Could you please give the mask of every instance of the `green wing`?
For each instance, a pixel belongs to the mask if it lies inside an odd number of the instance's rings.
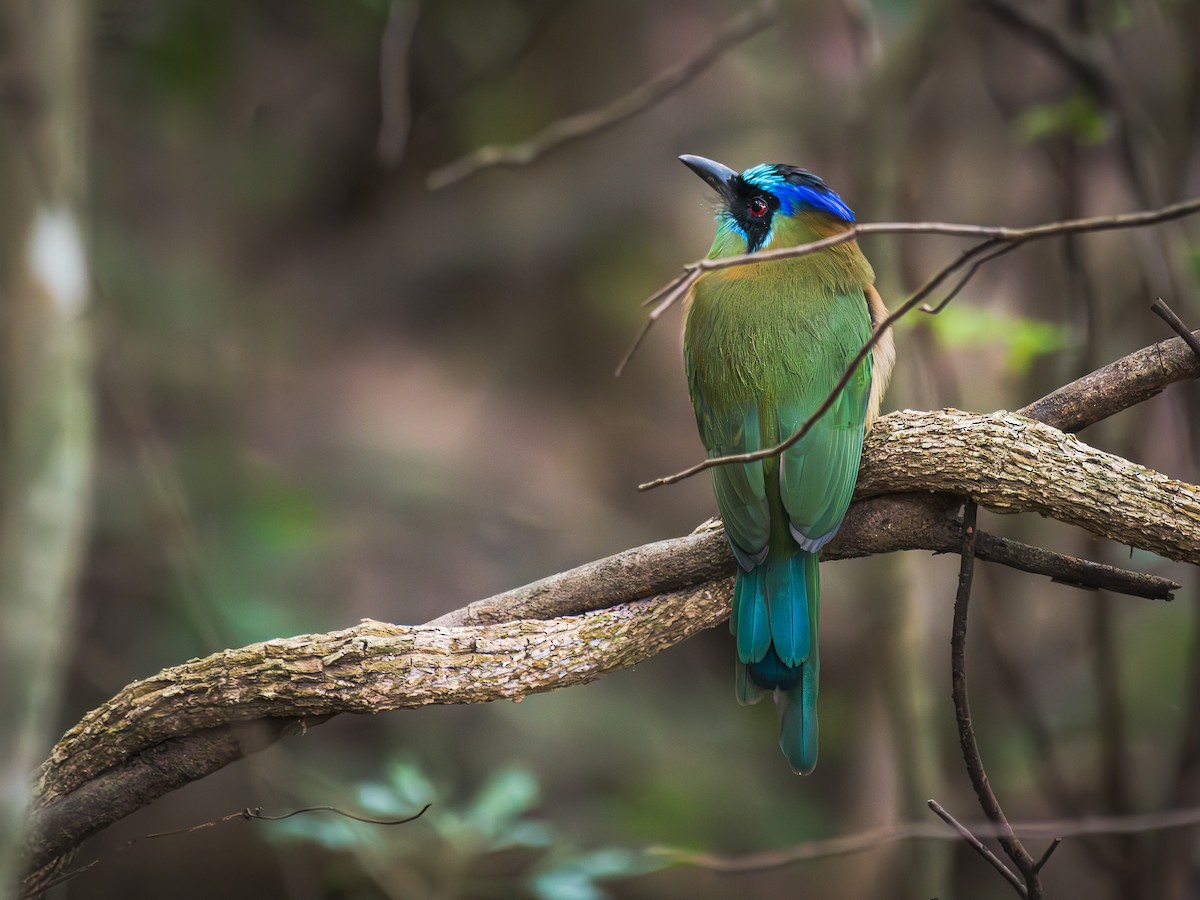
[[[790,521],[790,530],[801,547],[810,552],[818,552],[836,532],[849,505],[858,473],[871,380],[871,358],[869,354],[830,408],[800,441],[784,452],[780,476],[780,493]],[[796,432],[824,400],[867,335],[847,353],[834,354],[824,371],[833,377],[813,379],[809,389],[798,399],[781,402],[778,411],[780,434],[785,437]]]
[[[746,345],[774,358],[729,360],[726,341],[712,341],[707,318],[695,330],[709,342],[685,348],[688,380],[700,434],[710,457],[753,451],[774,444],[794,433],[822,403],[871,332],[864,294],[859,290],[822,305],[824,317],[760,324],[761,332],[745,329],[736,345]],[[816,552],[834,535],[850,502],[860,460],[866,410],[870,392],[872,356],[868,355],[831,407],[799,442],[784,452],[778,492],[793,535],[803,549]],[[713,468],[711,476],[718,507],[743,570],[762,562],[772,535],[772,519],[767,484],[773,481],[774,465],[755,462]],[[805,316],[803,307],[792,307],[792,316]],[[722,297],[705,309],[709,316]]]
[[[711,479],[718,506],[728,535],[742,568],[748,570],[761,560],[770,538],[770,516],[762,463],[719,466],[711,470]],[[714,409],[702,392],[697,379],[693,379],[693,396],[701,438],[710,458],[758,450],[762,445],[758,408],[752,403],[723,413]]]

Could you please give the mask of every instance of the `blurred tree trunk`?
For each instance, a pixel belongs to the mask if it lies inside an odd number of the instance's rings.
[[[85,311],[89,281],[79,219],[84,190],[83,89],[87,4],[73,0],[6,0],[0,8],[0,38],[3,48],[0,88],[5,124],[0,137],[0,196],[5,197],[5,214],[0,222],[0,302],[4,360],[0,416],[0,702],[0,897],[8,896],[17,879],[24,812],[29,800],[30,776],[52,736],[65,661],[63,650],[69,623],[69,603],[78,567],[88,496],[92,418],[88,379],[89,359]]]

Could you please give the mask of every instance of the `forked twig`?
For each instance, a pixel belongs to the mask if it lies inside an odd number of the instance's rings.
[[[1039,860],[1035,861],[1016,836],[1001,807],[985,771],[973,728],[968,695],[965,653],[969,604],[974,575],[977,505],[972,501],[966,501],[963,514],[963,532],[960,569],[952,622],[951,643],[952,693],[961,750],[971,783],[984,814],[997,827],[996,837],[1007,855],[1020,872],[1025,884],[1019,886],[1008,867],[998,867],[1008,880],[1016,886],[1021,896],[1034,900],[1040,900],[1042,893],[1039,872],[1057,844],[1052,844]],[[972,835],[967,840],[979,850],[978,840]],[[984,854],[994,866],[998,859]]]
[[[1010,869],[965,826],[959,822],[935,800],[930,799],[927,803],[928,807],[945,822],[953,828],[957,833],[1007,880],[1022,897],[1028,897],[1028,891],[1017,875]]]

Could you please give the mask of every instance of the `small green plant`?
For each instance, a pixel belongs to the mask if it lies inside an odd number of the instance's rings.
[[[646,873],[666,864],[636,852],[614,847],[579,851],[558,836],[552,823],[530,816],[540,797],[536,777],[524,767],[508,766],[495,770],[472,797],[455,804],[448,789],[435,783],[414,760],[399,760],[390,767],[386,780],[361,783],[357,790],[357,806],[362,815],[397,820],[416,814],[428,803],[429,809],[419,820],[399,825],[381,825],[342,817],[304,816],[277,823],[271,834],[273,840],[317,844],[329,854],[322,873],[332,891],[343,897],[467,898],[504,896],[533,897],[539,900],[601,900],[606,894],[599,882]]]

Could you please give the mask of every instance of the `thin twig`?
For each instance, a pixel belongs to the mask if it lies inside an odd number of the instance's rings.
[[[1175,312],[1159,296],[1151,305],[1151,310],[1173,328],[1177,333],[1188,345],[1200,360],[1200,339],[1189,329]]]
[[[935,315],[938,314],[951,302],[956,298],[983,265],[1011,252],[1021,246],[1021,242],[1013,241],[985,254],[976,259],[955,285],[939,302],[936,306],[923,305],[920,311]]]
[[[386,25],[380,43],[379,79],[380,83],[380,125],[376,148],[376,158],[381,165],[390,168],[398,166],[404,154],[412,122],[409,80],[409,53],[416,24],[420,11],[420,4],[412,0],[392,0]]]
[[[371,825],[390,826],[406,824],[421,818],[432,804],[428,803],[413,815],[398,819],[379,819],[362,816],[332,806],[324,805],[302,808],[278,815],[263,814],[261,807],[246,808],[219,818],[183,828],[160,832],[153,832],[131,840],[116,848],[115,852],[126,851],[141,841],[190,834],[237,819],[267,821],[281,821],[298,815],[316,812],[330,812],[349,819]],[[51,888],[75,879],[97,866],[105,857],[99,856],[85,864],[64,872],[31,891],[24,891],[19,895],[23,898],[37,896]]]
[[[675,847],[655,846],[646,849],[647,855],[664,859],[673,865],[682,865],[723,873],[739,873],[771,870],[806,861],[868,851],[890,843],[912,840],[959,840],[962,834],[952,823],[953,817],[935,801],[929,801],[929,808],[955,829],[954,834],[930,822],[904,822],[833,837],[799,842],[787,847],[735,855],[723,855]],[[1042,866],[1064,838],[1120,834],[1142,834],[1200,827],[1200,808],[1187,808],[1160,812],[1115,816],[1093,816],[1013,823],[1014,829],[1033,836],[1054,836],[1038,865]],[[998,829],[990,821],[957,824],[975,838],[996,836]]]
[[[1057,62],[1082,84],[1100,102],[1106,105],[1112,105],[1116,93],[1114,84],[1096,61],[1087,54],[1079,44],[1031,15],[1024,9],[1004,0],[976,0],[976,4],[994,17],[997,21],[1023,36]]]
[[[438,190],[465,179],[485,169],[501,166],[521,166],[530,164],[547,152],[569,142],[605,131],[648,109],[678,90],[713,64],[732,48],[760,32],[774,21],[777,9],[776,0],[763,0],[753,8],[727,21],[706,44],[681,63],[664,71],[603,107],[557,120],[526,141],[518,144],[486,146],[433,171],[425,181],[429,190]]]
[[[965,826],[959,822],[935,800],[930,799],[928,803],[929,808],[960,835],[965,842],[969,845],[1004,877],[1022,897],[1028,897],[1028,891],[1016,874],[1012,871]]]
[[[900,233],[934,234],[982,238],[981,242],[961,253],[957,259],[940,270],[875,328],[871,336],[850,361],[845,370],[823,402],[791,436],[776,445],[751,452],[712,457],[678,472],[638,485],[638,491],[644,491],[680,481],[718,465],[752,462],[777,456],[802,439],[829,409],[866,356],[897,321],[927,298],[946,278],[1002,243],[1022,243],[1052,236],[1148,226],[1180,218],[1200,212],[1200,197],[1153,210],[1048,223],[1025,228],[995,227],[928,222],[922,223],[871,223],[852,226],[847,230],[816,242],[752,254],[703,260],[689,264],[684,278],[676,283],[651,314],[652,321],[683,295],[702,274],[718,269],[800,257],[854,239],[863,234]]]
[[[997,826],[997,838],[1005,852],[1021,872],[1026,884],[1021,895],[1036,900],[1041,897],[1041,887],[1034,861],[1015,834],[1007,820],[986,774],[973,729],[969,704],[965,655],[969,604],[974,572],[977,506],[973,501],[967,501],[963,514],[963,535],[959,579],[953,614],[951,641],[952,693],[960,746],[969,777],[984,814]]]
[[[1057,849],[1063,840],[1062,836],[1056,836],[1048,846],[1034,866],[1034,871],[1039,872]]]
[[[413,815],[395,819],[382,819],[364,816],[329,805],[321,805],[296,809],[286,813],[275,815],[264,814],[261,807],[247,807],[237,812],[228,814],[217,819],[180,829],[146,834],[145,839],[153,839],[190,833],[236,819],[268,821],[281,821],[299,815],[317,812],[330,812],[342,817],[366,824],[385,826],[406,824],[422,817],[432,804],[428,803]]]

